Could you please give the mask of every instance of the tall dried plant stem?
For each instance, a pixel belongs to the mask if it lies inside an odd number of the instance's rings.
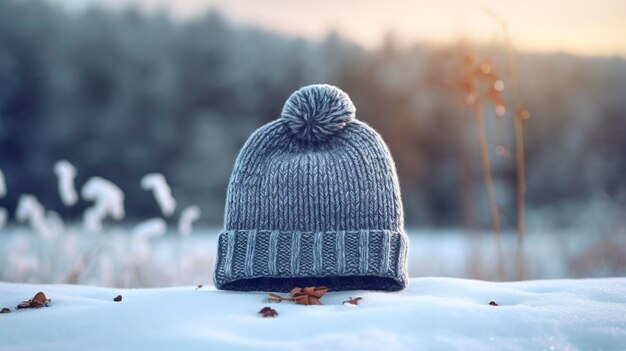
[[[515,130],[516,152],[517,176],[517,229],[518,235],[517,258],[517,276],[519,280],[523,280],[525,276],[524,240],[525,236],[525,224],[524,220],[525,216],[525,169],[524,152],[523,131],[522,118],[519,112],[515,114]]]
[[[491,171],[490,160],[488,152],[486,130],[482,106],[479,101],[475,105],[475,112],[476,122],[478,126],[478,134],[479,150],[483,171],[484,182],[490,213],[491,223],[495,238],[496,244],[498,264],[498,273],[500,280],[505,278],[504,260],[500,236],[500,228],[499,213],[496,201]]]
[[[525,278],[524,238],[525,236],[525,167],[524,152],[522,107],[520,102],[519,85],[519,81],[517,73],[517,68],[514,51],[511,39],[509,34],[507,21],[496,14],[487,7],[482,6],[483,11],[495,21],[502,31],[504,38],[508,59],[508,67],[507,72],[512,85],[512,92],[513,106],[515,107],[514,116],[515,142],[516,148],[517,188],[517,205],[517,231],[518,235],[517,256],[517,277],[521,280]]]
[[[520,103],[519,90],[519,84],[516,61],[508,31],[508,27],[505,22],[502,22],[503,31],[505,36],[506,45],[508,60],[508,72],[510,80],[512,83],[512,93],[513,103],[515,107],[514,116],[516,166],[517,172],[516,176],[517,186],[516,196],[518,245],[517,246],[517,278],[522,281],[525,277],[525,259],[524,255],[525,223],[525,164],[524,151],[523,128],[523,111]]]

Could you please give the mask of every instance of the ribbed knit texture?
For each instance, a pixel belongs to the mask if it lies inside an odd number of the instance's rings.
[[[287,291],[296,286],[325,285],[334,290],[370,289],[375,290],[401,290],[407,285],[407,253],[408,241],[403,228],[403,215],[399,186],[393,161],[385,144],[373,129],[354,118],[355,108],[343,91],[329,85],[315,85],[301,89],[289,98],[280,118],[258,129],[245,144],[236,161],[227,191],[224,231],[220,234],[214,278],[217,288],[234,290]]]

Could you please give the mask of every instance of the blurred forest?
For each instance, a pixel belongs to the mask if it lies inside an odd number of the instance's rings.
[[[91,176],[102,176],[119,185],[125,192],[128,217],[142,218],[160,213],[151,195],[139,187],[141,176],[152,171],[164,173],[180,203],[197,204],[203,209],[203,223],[221,225],[226,186],[237,152],[254,129],[278,117],[286,98],[300,86],[320,82],[334,83],[350,94],[357,108],[357,117],[375,127],[387,142],[397,163],[408,226],[440,226],[485,225],[488,220],[471,112],[455,84],[454,73],[468,45],[441,47],[421,45],[399,47],[391,34],[377,50],[366,50],[331,33],[324,41],[310,41],[233,24],[215,10],[194,21],[175,21],[164,15],[148,15],[132,10],[116,13],[94,8],[74,15],[38,1],[0,0],[0,167],[7,177],[8,193],[1,203],[12,212],[21,193],[35,194],[46,207],[58,210],[64,217],[77,220],[86,203],[65,210],[57,194],[53,165],[58,159],[69,159],[78,169],[78,186]],[[522,54],[517,55],[521,97],[532,116],[525,122],[527,206],[530,214],[559,225],[571,225],[584,216],[594,203],[608,204],[611,210],[626,208],[626,61],[621,58],[585,58],[562,54]],[[507,150],[515,150],[509,112],[502,118],[487,116],[497,198],[504,227],[515,227],[515,162]],[[472,48],[476,57],[489,59],[504,72],[506,53],[496,42],[492,47]],[[606,215],[605,205],[592,215]]]

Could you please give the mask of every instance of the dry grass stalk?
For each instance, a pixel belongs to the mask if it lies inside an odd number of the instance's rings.
[[[475,103],[475,116],[478,127],[478,134],[479,150],[481,161],[484,181],[487,198],[490,211],[490,216],[492,228],[495,236],[498,262],[498,275],[500,279],[505,278],[504,261],[501,243],[500,232],[501,231],[498,207],[496,201],[491,171],[491,167],[487,144],[486,130],[482,105],[479,103]]]
[[[515,106],[514,118],[516,173],[516,202],[518,243],[517,250],[517,278],[521,280],[525,278],[525,265],[524,248],[525,226],[525,166],[523,128],[523,121],[529,118],[529,112],[522,106],[519,91],[519,80],[516,60],[512,41],[509,34],[507,21],[496,14],[488,8],[483,5],[483,11],[495,21],[503,35],[507,54],[507,71],[509,80],[511,84],[512,98],[513,106]]]
[[[502,118],[506,110],[506,105],[502,95],[504,84],[490,62],[488,61],[477,62],[471,53],[467,52],[462,57],[463,72],[459,84],[459,88],[465,95],[464,100],[466,105],[474,108],[475,120],[478,130],[478,145],[483,174],[484,183],[490,214],[491,225],[496,243],[498,274],[498,279],[504,279],[506,275],[500,236],[501,229],[500,224],[499,210],[497,205],[492,177],[483,107],[483,103],[491,105],[497,118]]]

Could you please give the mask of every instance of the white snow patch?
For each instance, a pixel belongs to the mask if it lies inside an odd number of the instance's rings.
[[[164,176],[159,173],[151,173],[144,176],[141,181],[141,188],[148,191],[152,191],[153,195],[161,210],[164,216],[168,217],[172,215],[176,208],[176,202],[172,195],[171,190]]]
[[[363,291],[329,292],[322,298],[323,306],[303,306],[285,302],[271,304],[266,301],[267,293],[218,291],[213,288],[184,287],[153,289],[118,289],[63,285],[37,285],[0,283],[0,306],[13,309],[11,313],[0,315],[0,340],[4,349],[86,350],[137,349],[162,350],[356,350],[586,350],[591,349],[616,350],[622,348],[626,339],[626,278],[532,281],[509,283],[499,283],[448,278],[412,278],[406,290],[394,293]],[[52,301],[50,307],[33,310],[14,310],[16,304],[39,291],[44,291]],[[264,318],[256,312],[269,305],[280,313],[276,318]],[[346,307],[341,302],[357,295],[363,298],[358,306]],[[112,302],[118,294],[123,296],[122,302]],[[500,306],[488,306],[491,300],[496,301]]]
[[[58,179],[58,190],[62,201],[65,206],[72,206],[77,203],[78,199],[78,195],[74,185],[74,181],[77,174],[77,170],[69,161],[65,160],[60,160],[55,163],[54,168],[54,172]]]

